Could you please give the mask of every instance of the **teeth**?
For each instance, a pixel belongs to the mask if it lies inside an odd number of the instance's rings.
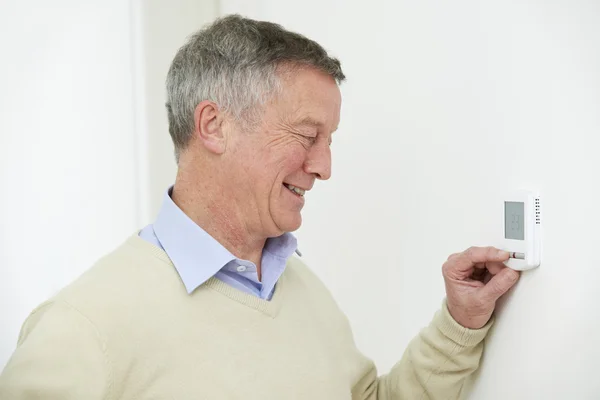
[[[305,190],[298,188],[292,185],[286,184],[285,185],[286,187],[292,191],[293,191],[299,195],[302,196],[304,196],[305,192]]]

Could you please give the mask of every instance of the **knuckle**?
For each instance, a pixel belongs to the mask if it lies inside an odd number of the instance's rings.
[[[441,269],[443,277],[446,278],[455,278],[457,269],[456,267],[456,263],[450,261],[443,264]]]
[[[445,275],[447,275],[448,270],[451,268],[451,263],[450,261],[446,261],[442,266],[442,273]]]
[[[450,261],[458,257],[462,253],[454,253],[450,255],[449,255],[447,259],[447,261]]]
[[[489,246],[485,248],[487,257],[490,258],[495,258],[498,250],[491,246]]]
[[[486,260],[495,259],[497,254],[497,249],[492,246],[480,247],[476,246],[472,246],[467,249],[464,253],[469,259],[483,262]]]
[[[464,252],[469,258],[473,258],[473,256],[475,256],[480,249],[480,248],[475,246],[471,246]]]
[[[498,279],[490,281],[489,285],[491,285],[491,289],[495,292],[497,293],[502,291],[503,290],[503,286],[499,279],[498,281]]]
[[[448,257],[446,261],[442,264],[442,271],[445,275],[449,270],[452,270],[456,263],[456,260],[464,254],[462,253],[454,253],[449,256]]]

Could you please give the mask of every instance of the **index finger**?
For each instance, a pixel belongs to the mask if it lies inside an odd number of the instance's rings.
[[[476,265],[488,262],[503,262],[509,260],[509,253],[494,247],[471,247],[463,252],[451,256],[444,266],[446,270],[450,270],[456,273],[462,273],[471,272]]]

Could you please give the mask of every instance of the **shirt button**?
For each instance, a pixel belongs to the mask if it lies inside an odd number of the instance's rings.
[[[241,265],[237,267],[237,271],[240,272],[245,272],[247,268],[246,266]]]

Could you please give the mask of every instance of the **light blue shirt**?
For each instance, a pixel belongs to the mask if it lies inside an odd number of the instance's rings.
[[[172,261],[189,294],[213,276],[222,281],[240,290],[266,300],[270,300],[274,292],[275,286],[285,268],[287,260],[295,251],[300,254],[297,250],[297,239],[290,233],[286,233],[281,236],[268,239],[263,250],[261,262],[261,280],[259,282],[256,265],[249,261],[237,258],[217,241],[188,217],[173,201],[170,196],[172,191],[172,186],[165,194],[162,206],[154,223],[145,227],[139,234],[140,237],[164,250]]]

